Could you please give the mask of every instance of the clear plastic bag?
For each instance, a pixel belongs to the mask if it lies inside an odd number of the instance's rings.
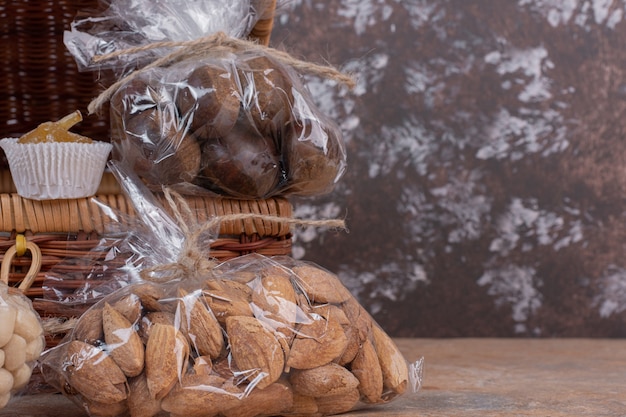
[[[256,255],[249,255],[219,265],[205,281],[187,280],[173,284],[134,284],[107,297],[83,314],[68,340],[47,353],[43,363],[46,380],[89,411],[92,416],[108,415],[109,410],[129,411],[131,415],[154,415],[162,411],[175,415],[201,416],[221,414],[227,416],[284,415],[292,414],[316,416],[334,414],[369,405],[386,403],[415,389],[419,364],[408,364],[394,343],[331,273],[315,265],[288,259],[271,259]]]
[[[127,246],[126,235],[115,235],[107,230],[107,235],[98,239],[98,243],[86,251],[63,257],[60,261],[45,272],[42,285],[43,297],[39,302],[59,303],[58,311],[71,305],[78,311],[83,311],[103,296],[113,292],[128,284],[128,275],[124,267],[128,261],[132,262],[134,254],[133,250]],[[51,309],[55,308],[49,303]]]
[[[101,108],[103,96],[110,100],[112,158],[133,167],[143,180],[158,190],[163,184],[186,194],[224,195],[244,199],[266,198],[281,195],[318,196],[331,192],[346,170],[346,153],[341,130],[336,123],[320,111],[302,80],[302,74],[307,71],[335,79],[340,78],[338,71],[298,61],[283,52],[245,41],[256,22],[273,18],[274,4],[272,0],[226,2],[214,0],[153,2],[148,0],[116,0],[104,12],[78,18],[65,36],[65,43],[82,70],[112,69],[117,80],[90,107],[90,113]]]
[[[45,346],[45,341],[43,327],[39,314],[35,311],[30,300],[19,290],[9,287],[4,281],[0,281],[0,409],[6,406],[13,397],[20,395],[31,379],[32,372]]]
[[[232,37],[245,38],[259,20],[270,18],[273,14],[272,2],[268,0],[242,0],[234,1],[212,0],[172,0],[164,1],[142,0],[102,0],[99,11],[82,11],[72,23],[70,30],[64,33],[64,44],[76,60],[79,70],[114,69],[120,74],[146,62],[163,51],[156,50],[127,55],[99,63],[94,62],[94,57],[116,51],[128,49],[163,41],[187,41],[203,37],[218,32],[223,32]]]
[[[159,67],[143,72],[122,85],[112,97],[110,111],[114,148],[111,157],[130,166],[149,184],[158,189],[164,184],[186,194],[202,194],[211,193],[240,198],[265,198],[277,195],[317,195],[330,192],[345,171],[346,155],[341,132],[338,126],[318,109],[295,71],[263,51],[241,51],[218,48],[204,59],[185,60],[165,68]]]
[[[47,382],[81,406],[92,416],[130,415],[134,417],[164,415],[251,417],[265,415],[323,416],[388,402],[399,396],[416,392],[421,384],[421,361],[408,363],[389,336],[380,328],[334,274],[315,264],[285,256],[270,258],[257,254],[242,256],[220,264],[214,263],[203,248],[214,227],[177,222],[152,200],[130,174],[126,188],[147,228],[135,236],[141,260],[137,265],[137,279],[127,286],[105,297],[82,315],[74,328],[58,346],[47,351],[42,360],[42,372]]]

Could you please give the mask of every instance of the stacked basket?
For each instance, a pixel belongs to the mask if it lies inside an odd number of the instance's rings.
[[[90,102],[99,92],[97,75],[92,72],[79,72],[74,59],[63,44],[63,36],[78,12],[96,8],[99,2],[92,0],[59,0],[33,3],[14,0],[5,0],[0,5],[0,32],[4,59],[0,67],[0,77],[4,80],[5,92],[0,99],[0,120],[4,137],[18,137],[44,122],[58,119],[76,109],[84,112]],[[84,284],[82,278],[85,274],[98,275],[93,261],[104,258],[109,248],[102,246],[102,236],[110,221],[92,198],[33,201],[19,196],[5,160],[0,163],[0,254],[4,255],[12,247],[18,252],[12,257],[8,280],[12,286],[22,281],[29,270],[37,269],[37,276],[27,294],[42,317],[78,317],[88,306],[47,302],[44,298],[44,279],[52,273],[64,274],[66,279],[60,281],[55,291],[69,291]],[[211,245],[211,254],[219,260],[225,260],[253,252],[269,255],[285,255],[291,252],[291,232],[288,224],[259,218],[223,222],[219,237]],[[292,208],[287,199],[280,197],[260,199],[235,199],[198,196],[190,199],[189,204],[198,213],[199,219],[231,214],[250,213],[287,218],[292,216]],[[132,206],[111,174],[105,172],[96,196],[99,202],[130,216],[134,214]],[[76,131],[95,140],[108,141],[110,128],[106,107],[100,117],[89,117],[77,127]],[[250,34],[261,44],[268,45],[273,23],[273,18],[259,20]],[[41,263],[34,266],[31,253],[19,246],[23,236],[41,249]],[[47,344],[55,344],[63,334],[50,334]],[[76,280],[68,280],[68,276],[77,276]]]

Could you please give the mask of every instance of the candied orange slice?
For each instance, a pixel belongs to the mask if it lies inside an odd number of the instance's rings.
[[[72,113],[55,122],[45,122],[39,125],[38,127],[19,138],[18,143],[33,143],[56,142],[69,142],[90,143],[94,141],[89,138],[69,131],[74,125],[82,121],[82,116],[81,111],[77,110]]]

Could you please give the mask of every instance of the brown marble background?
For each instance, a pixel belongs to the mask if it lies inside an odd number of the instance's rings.
[[[626,3],[619,1],[488,0],[474,3],[463,0],[315,0],[286,1],[277,18],[271,44],[313,62],[334,64],[356,76],[359,86],[351,92],[321,80],[311,79],[310,87],[322,107],[343,126],[349,152],[349,170],[333,194],[311,200],[296,201],[297,213],[304,217],[346,216],[350,233],[299,230],[293,254],[318,263],[338,273],[353,292],[388,332],[397,336],[443,337],[452,336],[561,336],[626,337],[625,195],[626,63]]]

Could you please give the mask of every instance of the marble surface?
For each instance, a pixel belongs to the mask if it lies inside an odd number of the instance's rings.
[[[559,336],[626,337],[625,197],[626,193],[626,55],[622,46],[626,35],[625,5],[623,1],[577,0],[568,1],[530,0],[469,2],[462,0],[358,0],[318,1],[296,0],[283,2],[272,37],[272,45],[314,62],[333,64],[356,78],[359,86],[351,92],[324,80],[312,79],[309,84],[320,105],[342,125],[348,147],[349,169],[333,194],[312,200],[297,201],[296,214],[303,217],[346,217],[349,233],[305,229],[297,231],[294,255],[313,260],[335,271],[389,332],[397,336]]]

